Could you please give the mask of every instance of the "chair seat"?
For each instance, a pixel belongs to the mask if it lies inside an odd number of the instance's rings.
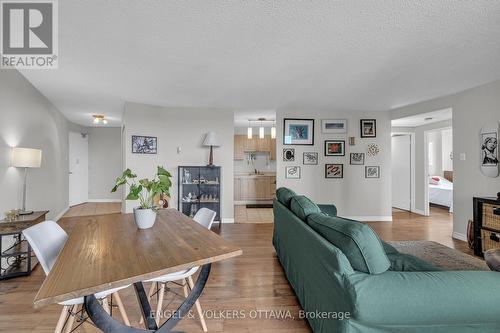
[[[181,280],[188,277],[192,275],[197,271],[199,267],[193,267],[193,268],[186,270],[176,272],[168,274],[155,278],[145,281],[148,282],[156,282],[165,283],[167,282]]]
[[[97,293],[94,296],[98,299],[103,299],[112,294],[126,288],[130,286],[131,285],[126,286],[112,289]],[[78,297],[80,298],[70,299],[70,300],[58,303],[59,305],[68,306],[76,305],[85,303],[84,302],[84,297]]]

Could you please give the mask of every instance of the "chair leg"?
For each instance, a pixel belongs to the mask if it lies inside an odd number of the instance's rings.
[[[73,305],[69,310],[70,312],[68,321],[66,327],[65,333],[69,333],[72,331],[76,315],[76,313],[78,313],[80,305],[79,304],[77,305]]]
[[[157,306],[156,317],[156,321],[157,325],[159,325],[160,317],[162,311],[163,301],[165,290],[165,283],[161,283],[159,294],[158,302]]]
[[[110,314],[110,309],[109,304],[107,298],[103,298],[102,301],[102,306],[105,311],[109,316]]]
[[[67,317],[68,309],[69,311],[69,306],[63,306],[60,316],[55,329],[54,333],[61,333],[65,323]]]
[[[148,299],[151,300],[152,295],[153,296],[155,289],[155,288],[157,284],[156,282],[152,282],[148,295]],[[141,326],[144,322],[144,318],[141,313],[141,318],[139,322],[139,323]]]
[[[130,326],[130,322],[128,318],[127,314],[124,307],[120,296],[118,292],[113,293],[113,297],[114,296],[120,313],[124,322],[127,326]]]
[[[204,317],[200,302],[198,301],[200,300],[196,300],[195,305],[200,318],[200,322],[203,330],[205,332],[209,331],[208,330]],[[188,278],[188,281],[190,289],[191,289],[194,287],[194,283],[192,278],[190,275]]]

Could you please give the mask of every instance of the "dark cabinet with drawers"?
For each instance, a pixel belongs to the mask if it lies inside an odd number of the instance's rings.
[[[497,198],[479,197],[473,197],[474,231],[474,255],[483,256],[484,252],[490,249],[500,248],[500,202]]]

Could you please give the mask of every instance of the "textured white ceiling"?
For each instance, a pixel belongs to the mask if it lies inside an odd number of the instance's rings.
[[[60,62],[58,70],[46,71],[34,70],[21,72],[72,120],[90,126],[90,113],[101,113],[109,117],[116,126],[119,122],[125,101],[171,106],[212,107],[255,109],[300,108],[330,108],[334,110],[382,110],[456,92],[500,78],[500,1],[479,0],[469,1],[404,0],[352,1],[256,1],[210,1],[202,0],[136,1],[100,0],[68,1],[59,1]]]
[[[394,127],[415,127],[452,119],[452,111],[451,107],[446,109],[440,110],[419,114],[406,117],[398,119],[391,120],[391,125]]]

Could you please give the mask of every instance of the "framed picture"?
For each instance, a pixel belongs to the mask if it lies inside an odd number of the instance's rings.
[[[317,165],[318,163],[318,153],[316,152],[304,152],[303,155],[303,164],[306,165]]]
[[[499,163],[498,156],[498,140],[496,131],[489,133],[481,133],[481,166],[486,167],[497,167]]]
[[[345,156],[345,141],[343,140],[325,140],[325,156]]]
[[[286,166],[285,169],[285,178],[290,179],[300,179],[300,167],[298,166]]]
[[[321,120],[322,128],[322,133],[331,134],[338,134],[347,133],[347,120],[345,119],[323,119],[325,120]]]
[[[139,154],[157,154],[157,137],[133,135],[131,143],[132,143],[132,153]]]
[[[351,153],[350,156],[350,164],[353,165],[364,165],[365,155],[364,153]]]
[[[325,178],[343,178],[343,164],[325,164]]]
[[[314,145],[314,119],[302,119],[284,118],[284,125],[283,144],[288,145]]]
[[[376,119],[361,119],[360,122],[360,134],[361,138],[375,138],[376,136]]]
[[[291,148],[284,148],[283,151],[283,161],[287,162],[294,161],[295,159],[295,149]]]
[[[378,166],[366,166],[365,169],[365,178],[380,178],[380,167]]]

